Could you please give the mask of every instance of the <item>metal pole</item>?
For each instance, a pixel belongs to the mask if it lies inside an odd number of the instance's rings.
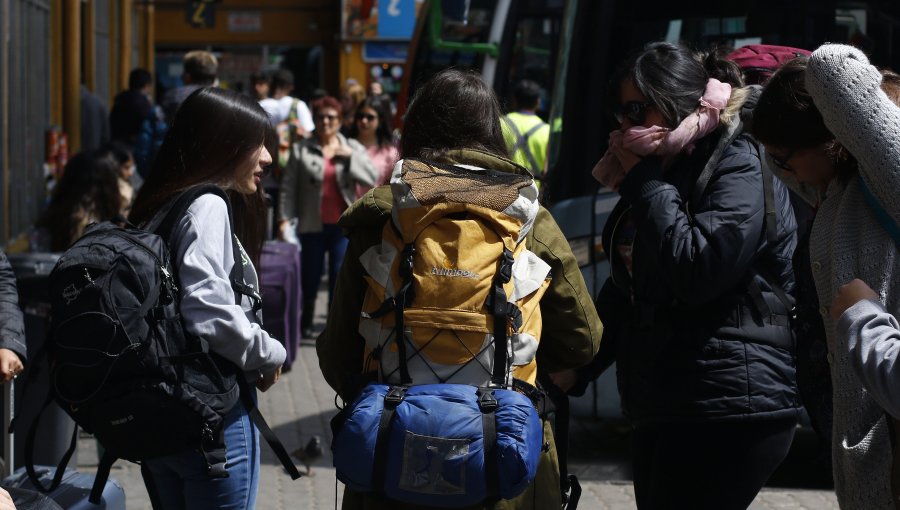
[[[15,471],[14,448],[14,435],[10,430],[10,433],[5,433],[13,417],[13,411],[15,407],[14,396],[14,381],[11,381],[7,384],[3,384],[5,392],[3,410],[3,425],[2,429],[3,435],[2,446],[3,444],[4,459],[2,473],[3,479],[9,476]],[[4,0],[5,5],[9,0]]]
[[[128,77],[132,66],[131,57],[133,46],[132,38],[133,36],[133,5],[132,0],[121,0],[119,14],[119,77],[120,77],[117,91],[126,90],[128,87]]]
[[[96,92],[97,88],[96,71],[96,5],[94,0],[85,0],[84,5],[84,11],[83,28],[85,33],[83,38],[84,78],[84,84],[91,92]]]
[[[144,67],[155,75],[155,39],[154,35],[155,25],[155,6],[151,2],[144,4],[145,13],[144,52],[145,57]]]
[[[2,241],[4,245],[10,234],[10,177],[9,120],[10,116],[9,109],[9,70],[10,8],[9,0],[3,0],[0,4],[2,24],[0,28],[0,102],[0,112],[2,116],[0,120],[0,134],[3,138],[0,142],[0,172],[2,172],[2,191],[3,195],[2,226]]]
[[[81,149],[81,120],[80,97],[81,75],[81,0],[64,0],[64,27],[63,50],[64,54],[63,71],[63,87],[64,91],[63,106],[64,129],[67,134],[70,153],[74,153]]]

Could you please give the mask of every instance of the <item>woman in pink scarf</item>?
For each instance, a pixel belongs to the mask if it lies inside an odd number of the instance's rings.
[[[796,242],[796,225],[786,188],[762,167],[758,145],[742,130],[742,106],[758,94],[742,86],[738,67],[713,55],[700,58],[684,46],[655,42],[629,60],[614,82],[615,111],[622,128],[610,134],[609,149],[592,172],[599,181],[622,195],[602,234],[612,274],[598,296],[598,309],[605,326],[600,356],[614,352],[623,409],[634,427],[634,484],[638,508],[746,509],[789,451],[799,411],[790,316],[793,282],[791,258]]]

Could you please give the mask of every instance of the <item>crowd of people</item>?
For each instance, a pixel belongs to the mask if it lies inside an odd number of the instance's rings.
[[[611,111],[620,125],[610,133],[608,149],[592,171],[598,182],[621,195],[602,235],[612,274],[592,302],[568,244],[549,212],[541,207],[524,242],[551,272],[540,306],[544,328],[535,359],[545,381],[574,396],[615,361],[623,409],[633,428],[634,488],[639,508],[747,508],[789,451],[805,396],[797,361],[803,357],[797,310],[812,304],[829,357],[825,377],[833,387],[826,424],[831,443],[835,489],[842,509],[893,509],[900,499],[900,388],[895,381],[900,341],[900,298],[893,275],[900,271],[900,205],[894,192],[900,184],[900,76],[870,64],[865,54],[850,46],[825,45],[780,67],[763,86],[749,86],[741,68],[717,52],[699,54],[683,45],[658,41],[629,56],[612,80]],[[418,90],[405,117],[402,135],[394,131],[392,103],[379,88],[347,83],[336,97],[322,92],[308,102],[294,96],[294,77],[287,69],[252,76],[252,97],[217,87],[217,60],[210,52],[196,51],[185,54],[183,84],[153,104],[151,73],[137,68],[109,113],[110,138],[71,157],[35,227],[6,249],[62,253],[94,222],[127,220],[138,226],[154,225],[179,192],[206,183],[226,189],[230,201],[207,194],[196,200],[175,229],[173,254],[177,261],[185,329],[208,340],[209,348],[235,364],[260,392],[279,382],[286,349],[263,329],[252,298],[236,297],[229,277],[234,264],[243,264],[245,283],[258,290],[257,266],[264,239],[298,239],[301,246],[302,336],[312,338],[317,289],[327,267],[329,317],[316,345],[325,379],[345,402],[353,401],[374,354],[359,333],[367,278],[366,255],[383,243],[382,231],[392,215],[391,181],[398,179],[401,157],[542,179],[549,128],[537,115],[541,88],[527,79],[515,84],[512,111],[504,117],[494,94],[476,75],[456,70],[440,71]],[[146,462],[144,471],[167,508],[254,508],[259,478],[259,440],[246,409],[239,405],[224,419],[229,478],[210,478],[196,450]],[[23,370],[25,339],[11,272],[0,251],[0,376],[7,381]],[[552,432],[548,432],[537,476],[523,495],[506,502],[489,501],[472,508],[558,508],[562,501]],[[394,503],[347,488],[343,508],[401,508]],[[232,236],[239,238],[240,254],[231,251]],[[276,222],[266,225],[266,207],[271,208]],[[814,295],[798,291],[807,283]]]

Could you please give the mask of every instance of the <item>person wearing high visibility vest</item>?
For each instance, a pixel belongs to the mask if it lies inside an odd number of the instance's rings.
[[[535,113],[539,104],[541,88],[536,82],[524,79],[517,82],[514,87],[513,100],[514,109],[502,118],[502,131],[512,160],[528,169],[538,182],[542,178],[545,170],[546,157],[550,131],[549,125],[545,122]]]

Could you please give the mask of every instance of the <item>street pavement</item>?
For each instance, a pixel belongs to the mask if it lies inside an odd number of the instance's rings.
[[[328,445],[331,439],[329,421],[336,411],[333,391],[325,382],[319,370],[313,340],[303,340],[294,365],[271,390],[259,394],[259,408],[290,453],[303,445],[315,434],[321,438],[325,456],[313,463],[311,475],[292,481],[264,441],[257,508],[264,510],[334,509],[340,507],[343,485],[337,483]],[[599,459],[604,455],[593,455],[592,449],[623,451],[615,443],[628,436],[620,432],[625,428],[580,419],[572,425],[572,442],[579,446],[572,449],[571,471],[579,477],[584,491],[578,508],[585,510],[630,510],[636,508],[633,491],[624,458]],[[832,490],[819,489],[765,488],[751,505],[750,510],[776,509],[783,510],[826,510],[839,508]],[[120,460],[112,469],[111,475],[125,490],[128,510],[151,510],[149,499],[141,479],[139,466]],[[78,458],[79,471],[86,472],[96,471],[97,463],[96,442],[91,438],[85,435],[79,439]],[[325,295],[320,291],[315,323],[320,331],[325,319]],[[692,504],[688,501],[682,507],[689,510]],[[603,443],[602,438],[613,438]]]

